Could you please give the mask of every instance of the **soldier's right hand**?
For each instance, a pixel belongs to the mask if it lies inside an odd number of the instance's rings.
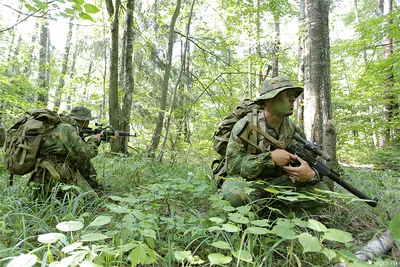
[[[90,136],[96,139],[99,144],[101,141],[102,134],[97,134]]]
[[[291,163],[296,160],[297,157],[294,155],[290,153],[285,150],[281,149],[275,149],[275,150],[271,152],[271,158],[275,164],[275,165],[280,166],[280,167],[289,165]]]

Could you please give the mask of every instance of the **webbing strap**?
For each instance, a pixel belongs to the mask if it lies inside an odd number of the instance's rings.
[[[262,131],[267,132],[267,126],[264,113],[263,111],[262,111],[258,113],[258,126]],[[261,151],[263,152],[271,150],[269,145],[266,147],[264,142],[265,138],[261,135],[260,135],[258,144]]]
[[[61,178],[60,174],[57,171],[54,167],[52,163],[48,160],[46,159],[42,161],[41,161],[39,165],[39,166],[43,167],[48,170],[52,177],[57,181],[59,181]]]

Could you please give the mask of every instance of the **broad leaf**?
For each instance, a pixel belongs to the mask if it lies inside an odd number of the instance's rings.
[[[266,234],[271,233],[271,231],[265,228],[260,227],[256,227],[252,226],[253,227],[249,227],[245,230],[249,233],[253,234],[262,235]]]
[[[224,220],[218,217],[213,217],[209,218],[209,220],[218,224],[220,224],[224,222]]]
[[[283,225],[277,225],[275,226],[274,226],[271,232],[283,238],[288,239],[292,239],[296,238],[296,236],[295,232],[288,227]]]
[[[340,243],[345,243],[349,242],[353,240],[351,233],[346,232],[338,229],[334,229],[330,228],[332,229],[326,229],[328,230],[324,233],[323,238],[333,241],[342,242]]]
[[[22,267],[22,266],[26,267],[30,267],[35,265],[37,261],[37,257],[35,255],[29,254],[21,254],[20,256],[16,257],[7,264],[7,267]]]
[[[238,213],[231,213],[228,215],[230,220],[237,223],[243,224],[247,224],[249,223],[249,219],[246,217]]]
[[[75,243],[74,243],[63,248],[62,249],[61,251],[64,253],[68,253],[73,251],[79,248],[81,248],[81,247],[83,243],[84,242],[77,242]]]
[[[317,252],[321,250],[322,248],[322,246],[319,240],[315,237],[308,233],[303,233],[298,236],[299,241],[303,247],[303,252]]]
[[[323,254],[330,260],[331,260],[336,257],[336,252],[333,250],[329,250],[331,249],[324,248],[322,251]]]
[[[224,254],[216,253],[211,253],[213,254],[209,254],[208,257],[209,260],[211,265],[216,265],[227,264],[231,262],[232,261],[232,257],[223,255]]]
[[[398,215],[397,215],[390,221],[389,225],[389,229],[392,236],[400,245],[400,216]]]
[[[217,248],[224,249],[231,249],[231,245],[230,247],[229,243],[222,241],[218,241],[211,244],[211,245]]]
[[[252,261],[252,256],[250,252],[245,250],[242,250],[238,251],[232,251],[232,255],[233,255],[240,260],[247,262],[252,262],[253,260]]]
[[[186,259],[192,255],[191,251],[175,251],[174,255],[176,260],[180,262],[181,262]]]
[[[89,13],[96,13],[100,11],[97,7],[91,4],[85,4],[84,7],[86,12]]]
[[[262,227],[264,226],[266,227],[270,226],[269,221],[269,220],[264,219],[262,220],[254,220],[250,222],[251,224]]]
[[[102,226],[107,224],[111,222],[111,218],[113,217],[110,216],[99,216],[95,218],[95,220],[90,223],[89,226]]]
[[[56,225],[56,228],[59,230],[64,232],[75,231],[81,230],[83,227],[84,226],[82,222],[78,221],[69,221],[65,222],[62,222]]]
[[[46,233],[48,234],[43,234],[38,236],[38,241],[45,244],[54,243],[58,241],[59,240],[65,239],[67,237],[64,234],[60,233]]]
[[[308,221],[307,227],[313,230],[320,232],[326,232],[327,230],[326,226],[319,222],[320,221],[312,220],[313,219],[309,220]]]
[[[88,233],[90,234],[85,234],[81,236],[80,241],[85,242],[89,242],[103,240],[110,238],[109,236],[103,234],[97,233]]]
[[[238,227],[232,224],[230,224],[226,223],[228,224],[223,224],[222,226],[223,230],[225,230],[227,232],[239,232],[241,229]]]

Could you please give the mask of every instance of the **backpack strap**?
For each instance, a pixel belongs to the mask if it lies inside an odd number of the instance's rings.
[[[267,132],[267,126],[264,112],[263,110],[258,113],[258,126],[263,132]],[[270,150],[270,146],[267,146],[266,148],[264,140],[265,138],[261,135],[259,135],[258,143],[259,147],[262,152],[268,151]]]
[[[251,112],[246,115],[246,119],[251,123],[256,126],[258,126],[258,111],[255,107]],[[250,132],[248,136],[248,139],[254,143],[258,143],[258,134],[254,133],[255,132]],[[257,153],[257,149],[249,145],[247,148],[247,153],[252,154],[253,154]]]

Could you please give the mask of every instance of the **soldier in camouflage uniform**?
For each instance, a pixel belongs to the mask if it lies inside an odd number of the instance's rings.
[[[305,212],[316,213],[324,204],[312,199],[302,198],[292,201],[285,200],[281,197],[265,190],[270,186],[286,186],[285,191],[290,190],[297,193],[310,193],[315,188],[329,190],[326,184],[322,183],[318,173],[299,157],[281,149],[275,149],[272,145],[265,147],[263,152],[255,150],[237,136],[245,124],[246,120],[252,121],[253,114],[249,114],[237,122],[232,130],[226,151],[227,171],[229,177],[239,176],[243,178],[229,178],[222,184],[222,195],[235,207],[251,203],[265,211],[271,212],[275,216],[288,215],[293,212],[298,216]],[[264,106],[264,110],[258,111],[255,122],[259,128],[268,133],[277,140],[283,141],[287,144],[294,141],[291,137],[295,131],[304,137],[298,126],[291,122],[288,117],[293,114],[294,103],[296,99],[302,92],[303,88],[294,86],[286,76],[280,76],[265,81],[260,90],[260,94],[255,100],[257,104]],[[292,168],[289,164],[294,161],[298,161],[300,166]],[[248,181],[254,181],[250,185]],[[258,136],[257,142],[261,141]]]
[[[57,182],[61,183],[77,185],[86,191],[98,189],[99,185],[96,179],[97,173],[90,159],[96,157],[101,139],[101,134],[92,135],[83,140],[79,133],[80,127],[87,127],[90,121],[94,119],[91,115],[91,111],[84,107],[78,106],[71,110],[71,113],[67,115],[61,115],[61,123],[54,128],[45,139],[40,148],[38,166],[37,170],[33,172],[30,180],[42,186],[47,195]]]

